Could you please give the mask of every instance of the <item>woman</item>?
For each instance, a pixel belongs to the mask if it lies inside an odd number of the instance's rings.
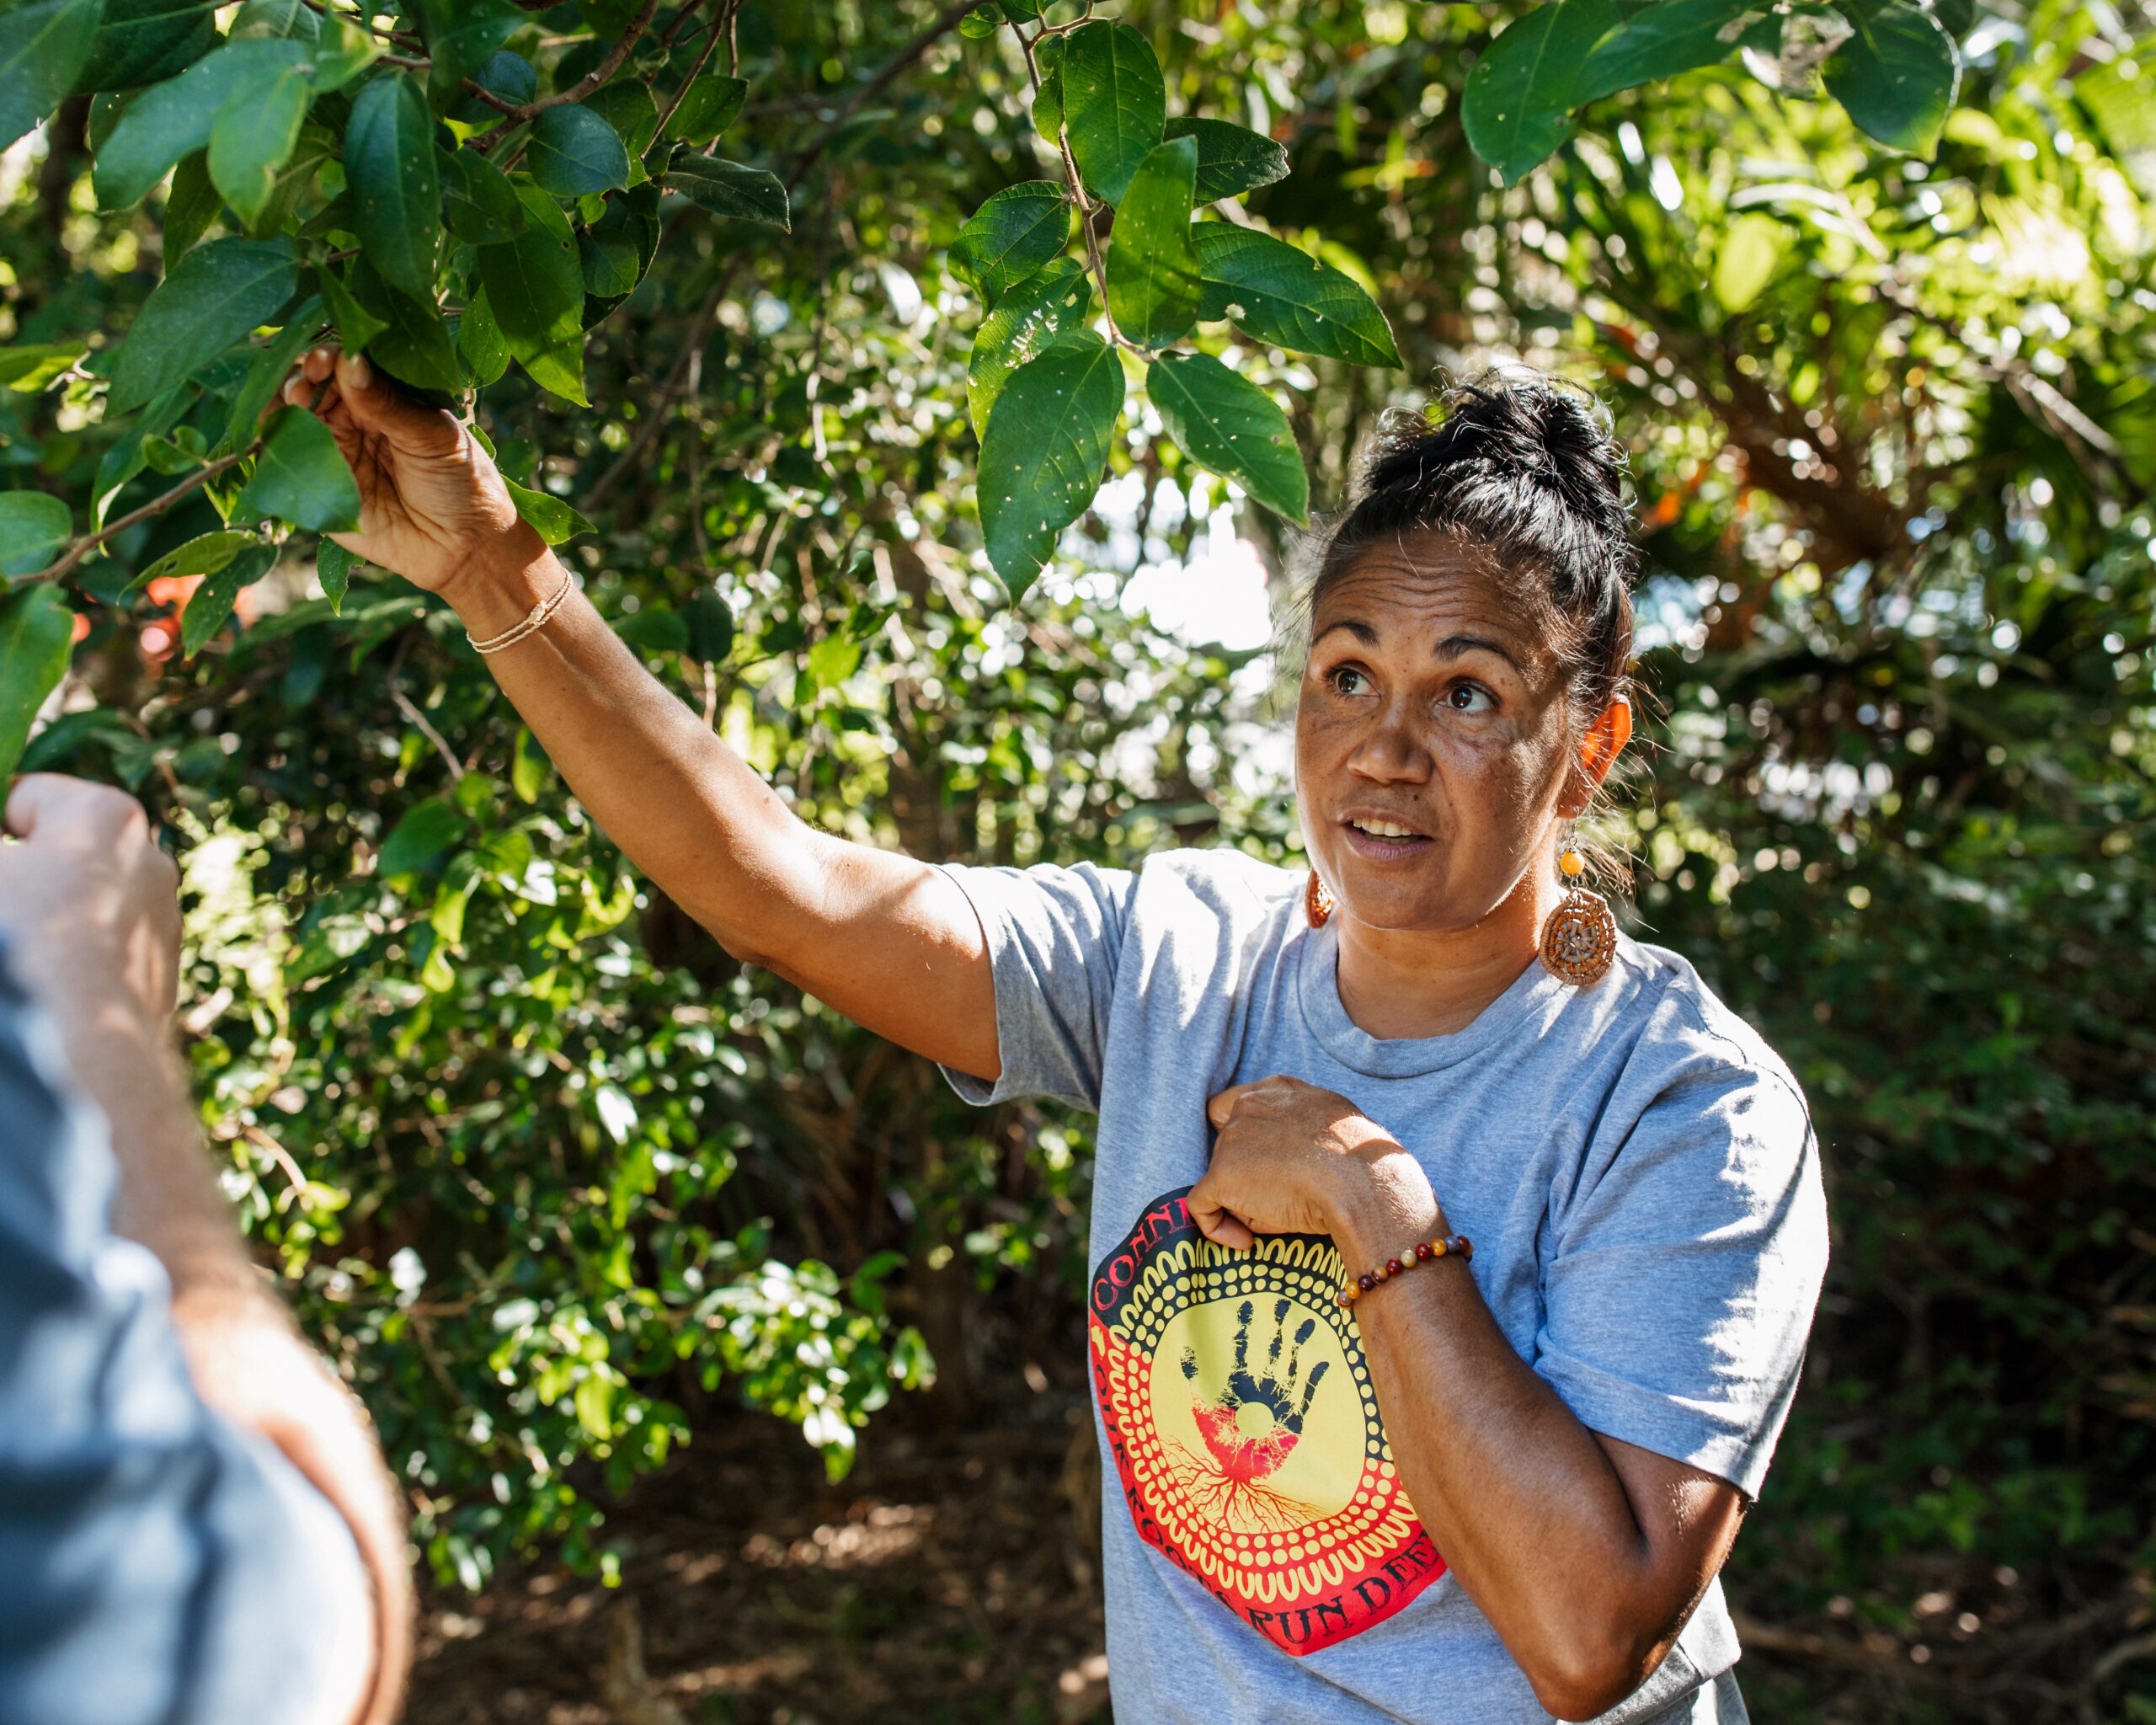
[[[1716,1577],[1763,1478],[1794,1391],[1828,1251],[1817,1152],[1801,1096],[1783,1064],[1676,954],[1618,935],[1593,896],[1561,887],[1570,831],[1628,740],[1630,546],[1617,446],[1578,400],[1538,382],[1458,393],[1444,423],[1392,431],[1325,548],[1309,598],[1295,747],[1307,875],[1220,849],[1155,854],[1139,869],[936,867],[812,830],[620,644],[514,510],[488,458],[449,415],[408,403],[353,358],[308,355],[286,397],[318,403],[361,480],[362,529],[340,542],[446,598],[586,808],[636,863],[739,957],[771,969],[865,1026],[934,1060],[972,1103],[1045,1093],[1099,1111],[1089,1348],[1104,1465],[1109,1658],[1117,1712],[1125,1720],[1742,1721],[1734,1631]]]

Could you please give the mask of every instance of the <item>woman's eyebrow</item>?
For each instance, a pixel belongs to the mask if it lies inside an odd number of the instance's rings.
[[[1465,634],[1454,634],[1438,643],[1433,649],[1434,656],[1448,659],[1458,657],[1470,651],[1478,649],[1487,651],[1503,660],[1524,676],[1525,671],[1517,658],[1502,644],[1491,638]]]

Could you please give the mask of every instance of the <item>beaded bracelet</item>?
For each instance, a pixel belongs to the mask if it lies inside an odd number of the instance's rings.
[[[1465,1234],[1418,1242],[1404,1258],[1396,1257],[1342,1287],[1337,1296],[1337,1304],[1342,1308],[1352,1307],[1359,1297],[1380,1284],[1401,1274],[1421,1263],[1451,1255],[1471,1260],[1473,1249],[1471,1242]]]

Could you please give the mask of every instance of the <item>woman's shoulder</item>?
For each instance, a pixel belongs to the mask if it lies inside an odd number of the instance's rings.
[[[1143,859],[1137,872],[1139,902],[1197,903],[1225,913],[1272,912],[1301,893],[1305,870],[1270,862],[1230,846],[1175,847],[1152,852]]]
[[[1808,1121],[1809,1108],[1794,1071],[1758,1028],[1724,1001],[1687,957],[1673,949],[1620,934],[1617,963],[1628,984],[1626,1015],[1634,1020],[1630,1074],[1663,1087],[1699,1085],[1723,1089],[1754,1087],[1776,1092]]]

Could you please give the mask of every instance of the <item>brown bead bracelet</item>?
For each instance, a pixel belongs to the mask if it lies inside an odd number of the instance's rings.
[[[1396,1257],[1342,1287],[1337,1296],[1337,1304],[1343,1309],[1352,1307],[1358,1299],[1380,1284],[1401,1274],[1421,1263],[1453,1254],[1470,1260],[1474,1248],[1467,1236],[1454,1235],[1418,1242],[1405,1258]]]

